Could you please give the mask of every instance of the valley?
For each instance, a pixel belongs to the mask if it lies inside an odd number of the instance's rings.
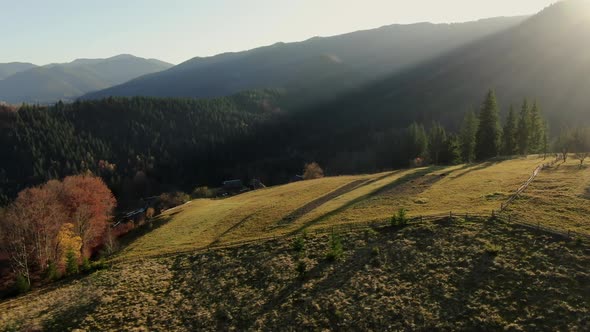
[[[493,4],[377,1],[357,2],[228,3],[207,0],[170,5],[155,1],[138,6],[107,1],[68,7],[61,2],[24,8],[20,2],[0,6],[10,14],[0,25],[9,37],[0,62],[0,331],[571,331],[590,331],[590,120],[586,95],[590,84],[590,2],[583,0],[516,2],[498,0]],[[25,27],[13,18],[26,16],[31,18]],[[128,54],[151,54],[144,58]]]

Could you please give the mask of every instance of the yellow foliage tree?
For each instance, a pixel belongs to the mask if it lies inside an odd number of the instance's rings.
[[[62,226],[58,235],[58,241],[59,263],[62,268],[65,266],[66,258],[68,251],[73,251],[75,254],[77,259],[79,259],[81,255],[82,241],[81,237],[75,233],[74,228],[74,224],[70,223],[66,223],[62,225]]]

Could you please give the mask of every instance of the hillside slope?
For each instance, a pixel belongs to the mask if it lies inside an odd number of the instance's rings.
[[[492,215],[493,210],[498,211],[501,206],[544,160],[531,156],[530,158],[448,167],[435,167],[398,171],[369,175],[331,177],[317,180],[301,182],[259,190],[222,200],[196,200],[177,208],[165,212],[153,226],[157,228],[130,244],[122,254],[123,259],[154,256],[195,250],[215,246],[231,245],[245,241],[271,238],[359,223],[388,221],[401,207],[407,209],[410,217],[453,213],[457,215],[474,214]],[[530,192],[526,192],[506,213],[516,219],[536,223],[559,230],[570,230],[590,235],[590,224],[584,218],[590,211],[587,193],[590,183],[587,169],[578,169],[574,159],[564,164],[560,163],[540,175],[538,184],[534,183]],[[551,204],[540,204],[543,208],[528,199],[529,195],[536,197],[547,197]],[[563,189],[558,192],[554,185],[543,186],[544,181],[562,184]],[[565,214],[564,208],[572,212]]]
[[[169,68],[173,65],[156,60],[139,58],[129,55],[120,55],[106,59],[80,59],[64,64],[54,64],[17,72],[12,75],[0,80],[0,100],[16,104],[24,102],[33,103],[49,103],[61,100],[72,100],[88,92],[106,88],[114,85],[123,83],[139,76],[156,72]]]
[[[316,38],[296,43],[280,43],[243,52],[223,54],[206,58],[195,58],[163,72],[145,76],[124,84],[101,91],[88,94],[84,98],[92,99],[111,96],[206,97],[230,95],[240,91],[264,88],[284,88],[294,95],[293,99],[309,101],[318,98],[326,98],[340,92],[435,57],[454,48],[513,26],[521,22],[523,17],[498,18],[458,24],[430,24],[394,25],[372,30],[361,31],[333,37]]]
[[[590,39],[590,6],[586,0],[567,0],[553,5],[519,25],[455,50],[435,60],[361,89],[355,93],[351,93],[334,103],[310,110],[309,116],[317,119],[317,114],[322,113],[325,122],[330,122],[337,115],[345,126],[364,126],[359,131],[365,131],[366,127],[379,128],[393,124],[404,126],[417,119],[426,123],[434,119],[455,127],[466,111],[478,107],[485,91],[491,88],[495,89],[504,114],[511,103],[518,109],[525,97],[536,100],[548,118],[553,129],[559,129],[562,124],[589,123],[586,94],[590,86],[590,50],[585,41]]]
[[[554,330],[583,331],[589,328],[590,301],[589,247],[583,244],[567,243],[517,227],[501,223],[484,223],[437,222],[415,225],[402,229],[388,229],[340,235],[344,256],[335,263],[325,259],[330,248],[330,237],[312,235],[304,240],[304,250],[295,252],[291,240],[279,240],[258,244],[171,257],[125,262],[76,281],[0,304],[0,330],[93,330],[109,331],[132,330],[289,330],[293,328],[315,330]]]
[[[531,157],[483,164],[406,170],[367,175],[326,178],[264,189],[221,200],[197,200],[167,211],[150,226],[139,230],[148,233],[138,238],[126,237],[127,247],[112,260],[110,268],[73,281],[65,281],[21,297],[0,303],[0,330],[182,330],[283,330],[295,326],[306,329],[399,330],[556,330],[583,331],[589,329],[590,299],[590,248],[585,241],[570,241],[546,232],[517,225],[518,220],[590,234],[590,225],[584,216],[590,213],[587,194],[590,183],[586,168],[580,169],[573,160],[544,170],[534,184],[507,212],[513,220],[465,217],[465,212],[488,214],[528,178],[536,165],[545,161],[541,158]],[[381,227],[366,222],[387,220],[400,207],[408,207],[410,217],[454,210],[456,218],[414,222],[404,227]],[[334,251],[334,240],[341,244],[342,252],[334,262],[326,257]],[[344,227],[363,224],[363,228]]]

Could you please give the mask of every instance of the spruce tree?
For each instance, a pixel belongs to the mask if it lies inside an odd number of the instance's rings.
[[[478,125],[478,120],[474,112],[470,110],[465,116],[462,123],[460,133],[459,141],[461,153],[461,157],[464,163],[469,163],[475,161],[475,141]]]
[[[498,109],[497,101],[494,91],[490,90],[487,95],[480,112],[479,119],[479,125],[476,136],[476,143],[475,152],[477,160],[483,160],[497,156],[500,151],[500,138],[501,132],[499,124]]]
[[[444,152],[447,138],[445,129],[439,123],[435,122],[432,126],[429,133],[428,140],[428,150],[431,162],[435,164],[439,164],[441,154]]]
[[[517,145],[517,121],[516,116],[514,110],[512,106],[510,106],[510,110],[505,123],[503,130],[503,141],[502,154],[509,156],[514,155],[518,152]]]
[[[530,114],[528,103],[529,102],[525,99],[521,108],[518,124],[518,153],[522,155],[527,155],[529,150],[530,126],[529,122],[530,120]]]
[[[539,109],[535,101],[530,112],[529,125],[529,153],[538,153],[542,152],[543,144],[543,130],[544,132],[543,120],[541,117]]]
[[[415,123],[413,123],[407,128],[406,143],[406,157],[409,159],[414,159],[420,157],[424,157],[426,152],[428,141],[427,135],[423,125]]]
[[[543,129],[542,148],[542,152],[544,156],[545,159],[546,157],[548,152],[549,146],[549,138],[548,140],[549,127],[548,123],[545,121],[543,121]]]

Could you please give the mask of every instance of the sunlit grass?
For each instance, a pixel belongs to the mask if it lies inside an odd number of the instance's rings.
[[[471,165],[463,165],[433,170],[420,177],[412,178],[405,182],[355,204],[343,211],[329,216],[323,220],[322,224],[334,224],[360,221],[387,220],[400,208],[407,209],[410,217],[414,216],[449,213],[468,213],[491,214],[493,210],[498,211],[501,203],[509,197],[531,174],[535,167],[543,162],[541,159],[531,157],[526,159],[519,159]]]
[[[531,157],[488,163],[447,167],[430,167],[368,175],[334,177],[294,183],[251,192],[222,200],[197,200],[167,212],[160,217],[169,221],[131,244],[120,257],[138,257],[198,249],[213,245],[219,246],[238,242],[291,234],[302,231],[348,223],[388,220],[399,208],[407,208],[409,216],[449,213],[470,213],[491,214],[493,210],[497,211],[502,203],[530,176],[535,167],[544,162],[542,158]],[[538,220],[552,224],[549,217],[530,213],[518,215],[533,223]],[[583,223],[582,217],[573,217],[560,221],[564,223]],[[542,176],[554,176],[549,171]],[[564,183],[568,187],[574,184]],[[575,226],[579,229],[587,226]]]
[[[585,166],[580,169],[578,160],[570,158],[566,163],[558,163],[552,168],[543,171],[519,199],[514,202],[509,211],[522,219],[561,230],[568,230],[590,234],[590,168]]]

